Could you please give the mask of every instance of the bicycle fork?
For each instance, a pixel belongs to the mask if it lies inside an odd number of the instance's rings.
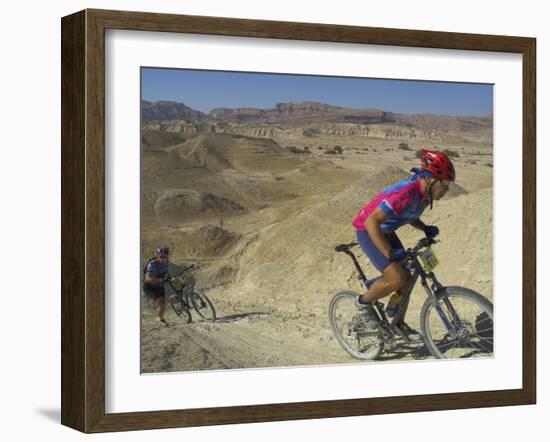
[[[448,312],[451,317],[451,321],[450,322],[448,316],[437,299],[437,290],[442,287],[436,279],[434,285],[434,290],[431,290],[428,286],[425,280],[422,283],[435,310],[439,316],[452,339],[457,339],[458,335],[457,328],[454,324],[459,324],[459,319],[457,314],[449,300],[445,298],[443,301]]]

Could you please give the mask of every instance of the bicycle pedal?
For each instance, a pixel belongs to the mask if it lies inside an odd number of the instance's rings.
[[[396,350],[397,348],[397,344],[396,342],[392,340],[392,341],[388,343],[388,342],[385,343],[387,347],[386,347],[388,352],[392,352]]]
[[[395,330],[394,330],[398,338],[403,339],[405,343],[410,343],[411,341],[403,332],[399,327],[396,327]]]

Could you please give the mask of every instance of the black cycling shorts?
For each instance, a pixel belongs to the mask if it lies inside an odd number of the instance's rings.
[[[367,255],[371,262],[377,269],[379,272],[383,273],[386,268],[392,263],[389,260],[378,248],[372,240],[366,230],[357,230],[357,238],[363,252]],[[386,239],[390,245],[392,249],[404,249],[404,247],[400,240],[397,236],[395,232],[384,233]]]
[[[146,282],[143,285],[143,290],[146,296],[155,300],[159,298],[164,298],[165,296],[164,286],[162,284],[160,285],[156,285]]]

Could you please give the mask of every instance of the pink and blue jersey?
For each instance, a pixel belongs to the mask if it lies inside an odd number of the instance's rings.
[[[353,220],[352,224],[358,230],[365,230],[365,222],[369,215],[378,207],[386,214],[387,220],[381,224],[381,230],[385,233],[393,232],[404,224],[408,224],[419,218],[429,203],[423,192],[420,180],[416,174],[412,177],[402,181],[384,189],[383,191],[360,210]]]

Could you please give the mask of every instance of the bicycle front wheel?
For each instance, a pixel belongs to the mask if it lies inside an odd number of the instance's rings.
[[[174,294],[172,294],[169,299],[170,304],[178,317],[185,323],[190,323],[192,319],[189,307],[183,300],[181,297]]]
[[[435,305],[430,298],[424,304],[421,314],[421,325],[426,345],[435,358],[451,358],[489,357],[493,355],[493,304],[480,294],[464,287],[445,287],[437,295],[437,301]]]
[[[372,360],[377,358],[383,350],[384,343],[378,328],[370,328],[360,320],[360,312],[355,303],[359,294],[349,291],[343,291],[336,294],[333,298],[329,306],[329,319],[332,330],[336,338],[340,344],[348,354],[357,359],[366,360]]]
[[[214,307],[212,303],[206,295],[193,292],[190,297],[192,305],[199,315],[204,319],[211,322],[215,321],[216,317],[216,313]]]

